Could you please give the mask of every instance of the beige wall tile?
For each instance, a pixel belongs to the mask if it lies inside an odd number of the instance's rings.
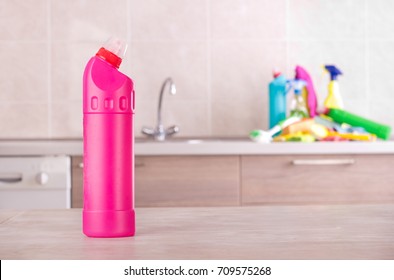
[[[367,118],[371,118],[371,113],[369,107],[368,100],[365,98],[347,98],[344,102],[346,101],[345,106],[345,110],[357,115]]]
[[[130,8],[131,10],[131,40],[135,41],[143,40],[152,41],[173,40],[188,41],[205,40],[207,35],[207,0],[168,0],[164,1],[156,0],[131,0]]]
[[[320,0],[316,1],[304,0],[289,0],[288,33],[290,39],[321,39],[325,40],[346,39],[363,39],[365,32],[365,0],[334,0],[328,1]]]
[[[48,105],[45,103],[10,103],[0,102],[0,138],[48,138]]]
[[[47,102],[48,94],[48,88],[47,45],[42,43],[7,42],[0,42],[0,58],[1,64],[0,71],[0,101],[42,102]]]
[[[394,16],[393,18],[394,10],[394,1],[386,0],[367,0],[368,16],[368,25],[367,23],[368,28],[367,30],[369,38],[389,38],[394,39]]]
[[[152,100],[136,100],[135,106],[134,123],[134,131],[136,137],[143,137],[141,131],[143,127],[147,127],[154,128],[157,124],[157,102],[159,102],[156,99]],[[167,115],[163,113],[163,121],[165,125],[169,125],[168,123],[168,119]],[[166,101],[169,100],[164,100],[163,105],[163,109],[168,105]],[[173,98],[169,96],[165,97]]]
[[[394,54],[394,41],[380,42],[375,41],[369,42],[369,87],[368,91],[371,98],[371,102],[382,99],[386,99],[393,98],[394,94],[394,81],[393,76]]]
[[[212,68],[212,100],[216,102],[228,101],[231,100],[238,103],[253,101],[260,102],[264,95],[268,95],[268,84],[272,79],[272,71],[274,67],[284,70],[286,66],[286,52],[284,43],[248,42],[237,41],[230,44],[224,41],[214,41],[211,48]],[[261,104],[261,109],[266,108],[265,104]]]
[[[145,42],[133,42],[130,46],[127,59],[131,66],[130,75],[135,82],[137,101],[142,100],[157,100],[163,82],[168,76],[173,78],[177,88],[177,95],[171,98],[178,100],[205,100],[207,95],[207,59],[206,44],[201,42],[159,42],[155,43]]]
[[[65,101],[63,102],[55,102],[51,104],[51,138],[82,138],[83,125],[82,112],[82,101]]]
[[[251,100],[247,102],[237,102],[233,100],[214,101],[211,106],[212,114],[212,136],[238,136],[247,137],[252,130],[257,129],[267,129],[268,125],[268,107],[261,103],[261,99]]]
[[[265,0],[210,0],[211,26],[211,38],[216,39],[270,39],[281,40],[285,39],[286,31],[285,19],[286,13],[286,0],[275,1]]]
[[[116,2],[103,0],[88,0],[84,1],[72,0],[51,0],[51,35],[53,40],[72,41],[104,41],[111,36],[117,36],[121,38],[127,38],[127,0],[117,0]]]
[[[47,40],[47,0],[15,0],[9,1],[5,0],[0,2],[0,40]]]
[[[321,108],[327,93],[328,75],[323,73],[321,66],[325,63],[336,64],[344,73],[339,82],[346,109],[360,115],[394,125],[390,108],[394,84],[391,74],[394,61],[394,33],[392,13],[394,6],[389,0],[335,0],[331,1],[287,0],[272,1],[262,0],[121,0],[114,2],[102,0],[71,1],[55,0],[13,0],[0,3],[0,123],[0,138],[16,137],[20,138],[43,137],[68,138],[82,137],[82,74],[88,60],[109,36],[114,35],[131,40],[128,52],[120,70],[134,79],[136,86],[135,132],[138,136],[143,125],[156,126],[158,96],[162,82],[169,76],[173,77],[178,89],[177,95],[171,97],[166,91],[163,106],[163,121],[166,126],[177,124],[181,130],[179,136],[246,136],[254,128],[267,128],[268,108],[267,100],[268,84],[272,79],[271,68],[279,68],[291,78],[296,64],[304,66],[313,76]]]
[[[166,128],[172,125],[177,125],[180,130],[176,135],[180,137],[199,136],[205,136],[209,135],[209,113],[208,115],[209,105],[204,101],[199,101],[177,100],[174,98],[166,100],[168,102],[164,105],[163,116],[163,123]]]
[[[214,41],[212,44],[212,103],[212,134],[218,136],[224,135],[227,136],[247,136],[250,130],[257,128],[264,129],[268,127],[267,121],[268,115],[268,84],[272,79],[272,70],[275,67],[284,71],[286,67],[286,52],[285,43],[249,42],[233,42],[230,44],[224,41]]]
[[[51,84],[51,90],[52,100],[56,101],[67,100],[82,100],[82,88],[83,72],[86,65],[90,58],[94,56],[101,44],[99,43],[54,43],[50,45],[52,49],[51,64],[51,71],[52,75]]]
[[[392,127],[392,135],[394,135],[394,116],[393,109],[394,99],[393,97],[391,98],[380,98],[371,103],[370,108],[370,115],[369,117],[373,120],[380,123],[388,125]]]

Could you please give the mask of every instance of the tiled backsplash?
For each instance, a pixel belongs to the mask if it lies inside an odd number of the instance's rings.
[[[328,63],[336,64],[344,73],[339,82],[346,109],[384,123],[394,126],[394,80],[392,76],[394,63],[394,1],[387,0],[212,0],[84,0],[15,0],[0,2],[0,138],[82,138],[82,75],[85,64],[107,38],[113,34],[128,39],[129,50],[121,70],[132,77],[136,84],[136,103],[135,130],[138,137],[143,125],[154,126],[160,85],[170,75],[176,83],[178,92],[175,96],[165,95],[163,120],[165,125],[177,124],[180,128],[179,136],[246,136],[251,129],[267,127],[267,89],[273,67],[281,69],[291,78],[295,64],[303,65],[312,73],[321,106],[327,92],[328,76],[323,73],[322,65]]]

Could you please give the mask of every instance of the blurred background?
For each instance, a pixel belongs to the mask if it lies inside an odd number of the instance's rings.
[[[391,108],[394,101],[392,72],[394,58],[394,2],[385,0],[334,0],[330,1],[292,0],[143,0],[84,0],[19,0],[7,1],[1,0],[0,5],[0,118],[0,138],[82,138],[82,75],[85,64],[107,38],[113,35],[126,39],[130,46],[120,70],[134,79],[136,87],[135,133],[139,137],[142,125],[155,125],[158,93],[165,77],[172,76],[177,86],[178,95],[165,97],[163,118],[166,124],[177,124],[181,129],[178,136],[246,136],[254,128],[266,129],[268,116],[268,84],[272,79],[272,69],[276,68],[292,78],[295,66],[302,65],[310,72],[314,81],[321,107],[326,94],[329,77],[322,69],[323,64],[336,64],[345,73],[339,79],[346,110],[394,126],[394,117]]]

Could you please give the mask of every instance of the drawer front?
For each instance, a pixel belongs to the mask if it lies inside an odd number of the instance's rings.
[[[241,188],[242,198],[242,204],[281,204],[304,203],[394,203],[394,155],[360,155],[306,156],[298,155],[296,156],[241,156],[241,168],[242,184]]]
[[[135,200],[136,206],[146,207],[155,206],[231,206],[240,205],[240,193],[239,183],[240,179],[239,160],[239,156],[146,156],[136,157],[135,180],[135,192],[136,196]]]

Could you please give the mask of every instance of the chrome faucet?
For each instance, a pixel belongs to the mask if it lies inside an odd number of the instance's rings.
[[[167,78],[163,83],[161,89],[159,97],[158,109],[157,124],[156,128],[143,127],[142,129],[142,133],[153,138],[158,141],[164,141],[168,135],[169,136],[170,136],[178,132],[179,130],[178,126],[172,126],[165,129],[163,124],[162,123],[162,110],[163,94],[167,84],[171,85],[170,86],[170,93],[173,95],[177,94],[176,93],[176,88],[172,78]]]

